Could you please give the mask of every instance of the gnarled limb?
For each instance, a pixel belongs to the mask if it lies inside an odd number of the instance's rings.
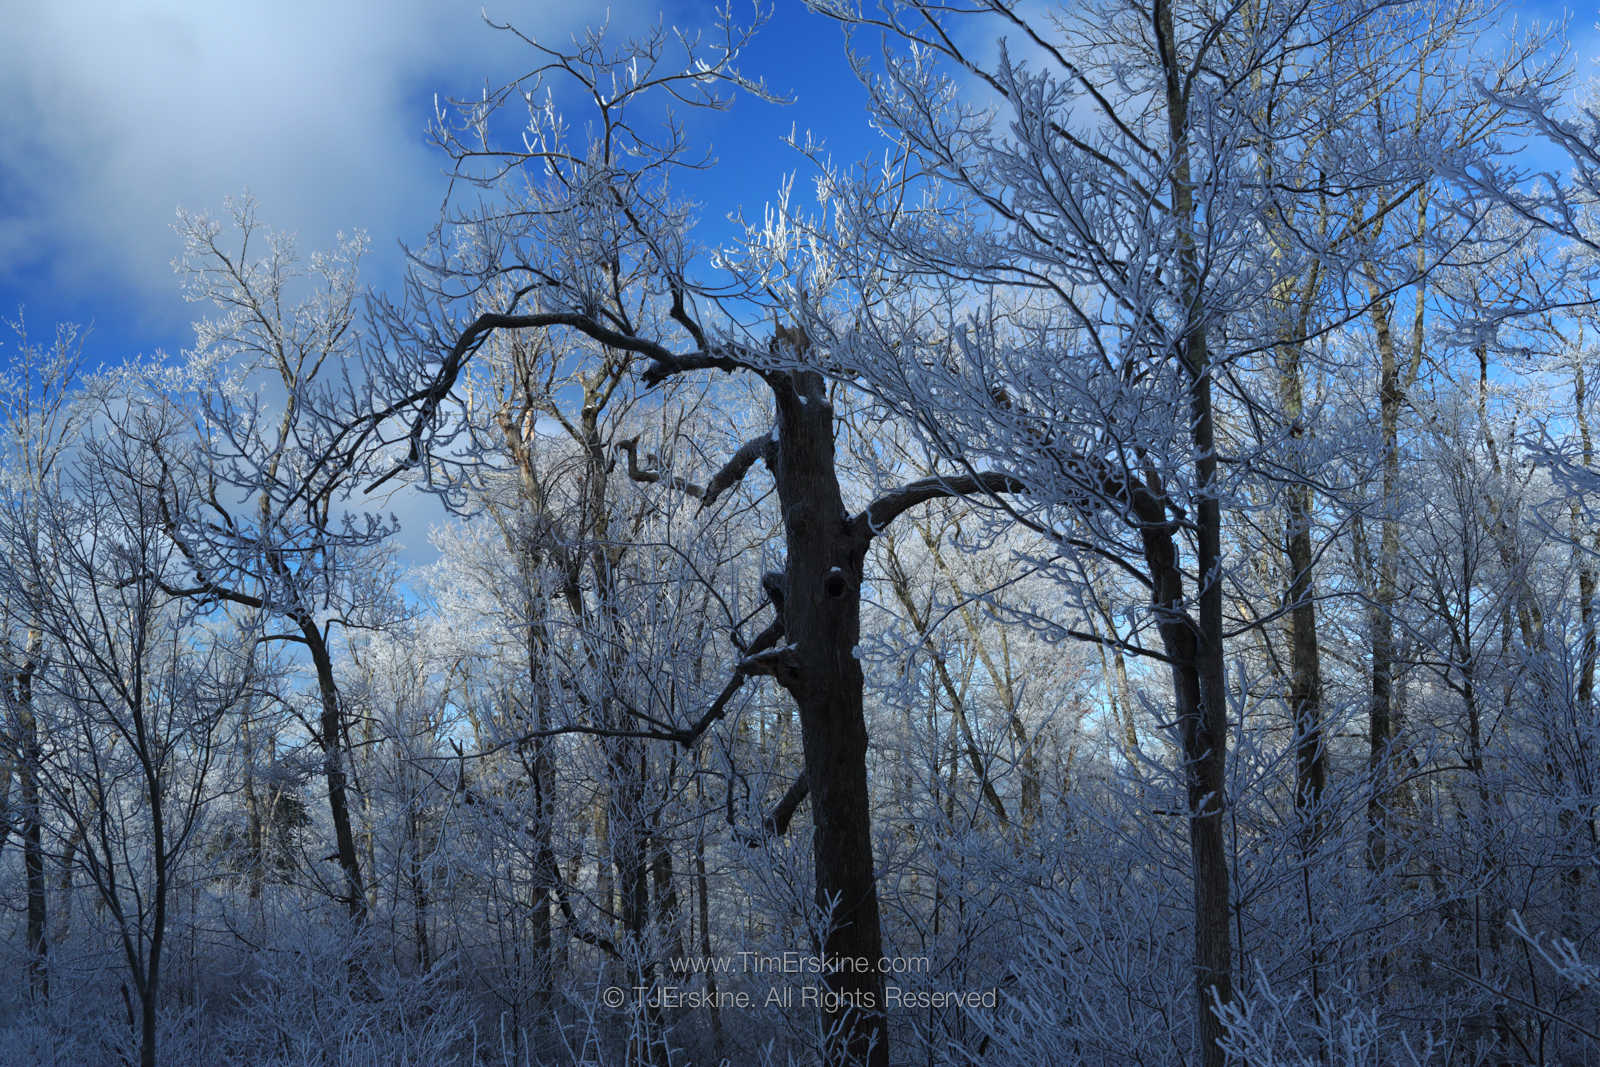
[[[759,458],[771,468],[775,462],[776,450],[771,434],[764,434],[746,442],[709,482],[701,499],[702,508],[710,506],[725,492],[738,483]]]
[[[665,474],[658,470],[646,469],[638,465],[637,450],[639,435],[616,442],[615,447],[623,451],[627,459],[627,473],[632,481],[647,484],[663,483],[691,497],[703,500],[707,490],[694,483],[675,475]]]
[[[654,385],[671,376],[698,369],[719,369],[725,371],[758,368],[736,355],[736,349],[726,345],[684,354],[676,354],[657,342],[611,328],[594,317],[574,312],[540,312],[534,313],[488,312],[480,314],[460,333],[431,381],[368,419],[373,425],[408,409],[416,410],[409,432],[407,458],[365,488],[370,493],[402,471],[420,463],[423,452],[422,436],[454,389],[470,356],[496,331],[561,327],[568,327],[608,347],[645,356],[652,361],[641,376],[647,385]],[[531,290],[530,286],[516,294],[512,304]]]
[[[770,466],[775,462],[775,448],[769,433],[746,441],[704,487],[677,476],[639,466],[637,458],[638,436],[618,441],[616,447],[622,450],[627,458],[629,478],[637,482],[649,484],[665,483],[675,489],[700,500],[702,508],[710,506],[724,493],[739,482],[758,459]]]

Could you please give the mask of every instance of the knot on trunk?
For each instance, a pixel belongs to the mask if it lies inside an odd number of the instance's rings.
[[[824,579],[823,586],[826,596],[832,599],[839,599],[845,596],[849,589],[849,581],[843,569],[836,566],[829,570]]]

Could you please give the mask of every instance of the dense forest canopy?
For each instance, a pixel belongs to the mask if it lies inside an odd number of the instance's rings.
[[[1594,439],[1600,371],[1600,123],[1558,28],[1529,28],[1482,0],[808,2],[852,68],[878,140],[871,164],[850,165],[804,134],[759,218],[702,198],[731,146],[706,143],[707,116],[784,95],[743,62],[771,12],[728,10],[699,25],[546,37],[495,22],[483,32],[520,57],[517,76],[437,107],[429,135],[446,176],[438,217],[413,220],[400,276],[373,279],[365,235],[304,255],[249,196],[178,215],[175,285],[196,311],[192,348],[91,367],[76,327],[16,336],[0,384],[0,954],[17,979],[0,996],[3,1064],[1203,1064],[1600,1064],[1600,464]],[[396,509],[437,507],[431,559],[402,549]]]

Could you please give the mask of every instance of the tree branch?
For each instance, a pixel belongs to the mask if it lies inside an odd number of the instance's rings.
[[[647,385],[654,385],[672,375],[695,369],[718,369],[729,371],[752,366],[734,357],[730,348],[706,349],[686,354],[676,354],[654,341],[608,327],[592,316],[571,312],[504,313],[488,312],[480,314],[459,336],[446,355],[434,380],[386,410],[391,415],[412,406],[418,409],[410,430],[407,459],[366,487],[367,493],[375,490],[397,474],[421,462],[423,434],[453,390],[469,357],[494,331],[568,327],[608,347],[646,356],[652,363],[641,376]]]
[[[669,486],[691,497],[702,499],[702,507],[706,502],[704,498],[707,491],[698,485],[675,475],[665,474],[658,470],[651,470],[640,467],[637,460],[637,446],[640,437],[636,436],[619,441],[614,445],[623,451],[627,458],[627,471],[631,480],[642,483],[651,484],[664,482]]]
[[[678,356],[661,349],[659,355],[652,356],[652,363],[641,375],[642,384],[652,387],[658,385],[668,377],[696,370],[713,369],[729,372],[742,369],[759,372],[760,368],[748,361],[732,354],[733,348],[724,345]]]
[[[770,434],[764,434],[746,442],[709,482],[701,500],[702,508],[710,506],[725,492],[739,482],[758,459],[766,463],[770,470],[776,462],[775,446]]]
[[[752,672],[745,669],[750,656],[758,655],[774,647],[783,633],[781,618],[771,623],[745,648],[746,658],[737,667],[727,683],[704,715],[691,727],[679,733],[674,739],[684,748],[692,747],[709,727],[724,716],[729,702]]]
[[[752,848],[760,847],[765,840],[785,836],[800,805],[809,796],[809,782],[806,772],[802,770],[773,810],[763,819],[759,833],[747,832],[742,835],[747,845]]]
[[[936,499],[978,494],[1021,493],[1026,488],[1018,478],[999,472],[984,472],[975,474],[952,476],[934,476],[909,483],[882,495],[850,521],[853,535],[866,542],[880,533],[895,519],[912,507]]]

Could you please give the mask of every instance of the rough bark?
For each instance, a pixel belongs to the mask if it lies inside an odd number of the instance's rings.
[[[786,590],[781,613],[789,654],[775,676],[793,696],[799,711],[814,827],[815,899],[830,921],[820,952],[837,966],[825,970],[825,985],[836,1007],[826,1013],[829,1031],[825,1063],[842,1066],[887,1067],[889,1056],[884,1011],[881,926],[876,892],[866,768],[867,734],[863,703],[864,677],[856,654],[860,629],[860,593],[867,540],[856,532],[845,509],[835,467],[833,414],[821,377],[808,371],[773,377],[778,443],[774,473],[787,543]]]

